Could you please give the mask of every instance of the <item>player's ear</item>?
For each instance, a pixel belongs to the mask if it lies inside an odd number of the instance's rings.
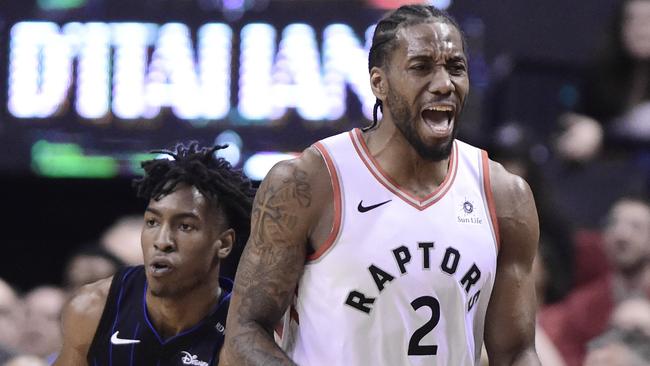
[[[388,84],[384,70],[379,67],[375,66],[370,69],[370,80],[371,88],[375,97],[383,101],[384,101],[388,92]]]
[[[234,229],[230,228],[221,233],[219,237],[216,242],[217,246],[218,253],[218,257],[221,259],[225,258],[229,255],[232,250],[235,243],[235,233]]]

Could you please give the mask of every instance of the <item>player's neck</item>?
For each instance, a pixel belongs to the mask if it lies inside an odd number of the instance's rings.
[[[165,339],[169,338],[195,326],[213,311],[219,300],[223,290],[218,286],[211,285],[211,287],[201,286],[182,296],[164,297],[156,297],[147,292],[146,299],[148,314],[152,324],[161,337]]]
[[[370,152],[385,173],[403,188],[420,197],[425,197],[435,190],[444,180],[447,174],[449,165],[449,158],[439,161],[432,161],[422,158],[396,127],[393,123],[384,123],[377,128],[364,134],[364,138]]]

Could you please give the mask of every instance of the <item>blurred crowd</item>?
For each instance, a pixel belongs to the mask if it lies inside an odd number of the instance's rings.
[[[543,143],[548,153],[540,160],[539,140],[527,125],[506,122],[497,128],[489,150],[493,158],[528,181],[536,197],[541,231],[539,254],[534,266],[538,300],[537,350],[545,366],[650,366],[650,203],[648,196],[650,181],[650,0],[623,0],[602,53],[585,71],[578,102],[573,109],[559,116],[552,134]],[[121,218],[98,239],[97,243],[83,247],[68,260],[61,287],[41,286],[20,295],[10,284],[0,280],[0,363],[7,365],[47,365],[61,346],[60,311],[69,295],[80,286],[111,275],[121,266],[141,263],[140,234],[142,218],[129,216]]]
[[[126,216],[118,219],[100,236],[97,242],[83,246],[68,259],[64,271],[64,279],[61,286],[38,286],[23,294],[17,292],[12,285],[0,278],[0,364],[11,366],[33,366],[48,365],[53,362],[62,344],[60,317],[63,306],[69,297],[81,286],[111,276],[120,266],[142,264],[142,252],[140,248],[140,235],[143,221],[141,216]]]
[[[505,123],[498,128],[491,151],[494,157],[510,170],[526,178],[536,196],[541,230],[539,253],[534,267],[538,300],[537,350],[544,366],[637,366],[650,365],[650,203],[648,196],[650,181],[650,0],[622,0],[598,57],[585,69],[574,108],[559,115],[553,126],[553,133],[540,139],[530,127],[515,123]]]

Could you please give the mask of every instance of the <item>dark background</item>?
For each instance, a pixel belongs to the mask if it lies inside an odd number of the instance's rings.
[[[534,127],[542,142],[551,133],[558,113],[571,107],[571,98],[563,97],[562,92],[575,86],[575,71],[592,58],[607,28],[615,0],[533,1],[507,0],[494,1],[456,0],[449,10],[464,27],[471,41],[472,97],[463,122],[462,138],[483,147],[489,146],[494,126],[506,120],[516,120]],[[9,27],[16,21],[41,19],[45,14],[36,10],[35,1],[5,0],[0,5],[0,106],[0,191],[1,233],[0,276],[24,290],[42,282],[59,283],[63,264],[70,253],[83,244],[97,239],[101,232],[119,216],[143,211],[144,203],[136,199],[130,184],[131,176],[108,179],[51,179],[37,176],[30,170],[28,138],[35,130],[16,128],[6,109],[7,40]],[[275,24],[277,29],[290,22],[307,21],[314,25],[325,24],[337,19],[363,28],[384,11],[369,8],[365,2],[344,1],[271,1],[267,10],[251,12],[232,26],[260,19]],[[203,12],[188,1],[107,1],[91,9],[60,16],[59,22],[90,19],[113,20],[137,19],[163,22],[178,20],[200,24],[206,21],[221,21],[219,12]],[[299,151],[318,138],[368,123],[358,115],[348,117],[334,129],[296,130],[289,136],[262,130],[245,132],[246,139],[258,139],[261,145],[282,146]],[[143,149],[177,141],[182,133],[172,128],[135,134],[134,142],[142,144]],[[55,122],[59,127],[74,125],[76,117],[67,115]],[[112,131],[90,132],[98,139]],[[289,125],[301,123],[291,113]],[[201,140],[201,131],[187,135]]]

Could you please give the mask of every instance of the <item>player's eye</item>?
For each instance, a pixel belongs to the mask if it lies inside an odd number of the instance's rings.
[[[192,230],[195,228],[191,225],[186,223],[182,223],[179,225],[179,229],[182,231],[187,232]]]
[[[429,67],[427,64],[423,63],[417,63],[410,66],[410,69],[416,71],[425,71],[429,69]]]
[[[453,75],[461,75],[465,72],[466,68],[464,64],[459,62],[457,63],[453,63],[448,66],[449,73]]]

